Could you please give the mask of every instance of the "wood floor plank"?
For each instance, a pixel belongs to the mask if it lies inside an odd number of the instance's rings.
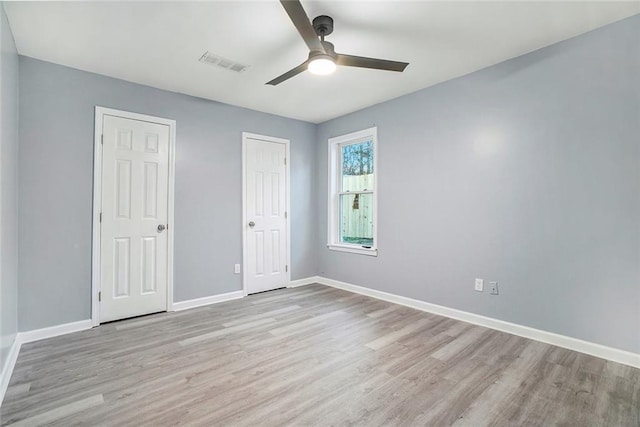
[[[250,322],[238,324],[229,328],[221,329],[208,333],[202,335],[198,335],[184,340],[179,341],[179,345],[185,346],[220,337],[239,331],[243,331],[275,322],[277,320],[273,318],[262,318],[264,319],[255,320]]]
[[[16,427],[28,426],[31,427],[46,425],[52,422],[91,408],[104,403],[103,395],[99,394],[64,405],[24,419],[8,425]]]
[[[223,327],[230,327],[238,325],[243,324],[268,317],[271,317],[298,310],[301,308],[299,305],[292,305],[286,307],[280,308],[263,313],[254,315],[244,316],[239,319],[232,321],[223,323]]]
[[[190,425],[274,426],[329,425],[390,426],[421,425],[491,426],[531,425],[640,426],[640,370],[553,346],[320,285],[272,291],[237,300],[175,313],[164,313],[102,325],[98,328],[23,345],[0,414],[0,425],[103,426]]]
[[[336,317],[343,316],[346,314],[343,310],[337,310],[331,312],[316,316],[296,323],[292,323],[284,326],[272,329],[269,332],[274,335],[281,335],[286,336],[297,331],[309,328],[310,326],[319,324]]]
[[[400,329],[389,333],[378,338],[377,339],[366,344],[366,346],[374,350],[378,350],[396,341],[401,338],[414,332],[422,328],[428,324],[428,321],[425,319],[421,319],[414,323],[407,325]]]
[[[395,305],[390,305],[390,306],[375,311],[367,314],[368,317],[375,318],[381,317],[398,309],[401,306]]]
[[[30,390],[31,384],[29,383],[23,383],[21,384],[15,384],[7,388],[4,397],[4,401],[9,401],[21,395],[27,394]]]

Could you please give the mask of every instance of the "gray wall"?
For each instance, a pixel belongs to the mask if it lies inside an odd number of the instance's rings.
[[[241,289],[240,276],[233,275],[233,264],[241,260],[241,131],[246,131],[288,138],[292,140],[292,279],[320,275],[640,353],[640,81],[640,59],[637,44],[640,37],[639,16],[449,82],[342,117],[318,126],[133,84],[27,58],[20,58],[20,250],[19,329],[28,330],[85,319],[90,317],[90,277],[93,108],[97,105],[177,119],[175,301],[180,301]],[[375,258],[326,250],[326,138],[375,125],[379,128],[379,256]],[[501,290],[499,297],[473,291],[474,277],[499,281]]]
[[[174,301],[180,301],[240,290],[242,277],[233,274],[234,263],[241,263],[241,133],[245,131],[291,139],[291,189],[292,279],[316,275],[315,236],[316,219],[312,192],[315,125],[126,82],[20,56],[20,247],[19,330],[24,331],[90,318],[91,230],[94,111],[95,105],[169,118],[177,120],[175,207],[175,246]]]
[[[0,61],[0,371],[4,366],[8,352],[13,344],[17,330],[17,288],[18,266],[18,172],[17,168],[18,162],[18,57],[12,34],[5,13],[3,4],[0,2],[0,38],[1,42]]]
[[[316,148],[318,212],[326,212],[327,138],[377,125],[379,138],[379,254],[378,258],[330,251],[326,247],[326,219],[318,232],[319,273],[327,277],[640,353],[640,49],[640,15],[607,27],[457,79],[321,124]],[[475,277],[499,281],[499,297],[473,291]]]

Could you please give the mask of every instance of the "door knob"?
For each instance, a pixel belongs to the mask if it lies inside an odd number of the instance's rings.
[[[250,221],[248,224],[250,228],[253,228],[255,226],[255,222],[254,221]]]
[[[162,233],[165,229],[166,228],[164,224],[159,224],[161,225],[158,225],[157,229],[158,233]]]

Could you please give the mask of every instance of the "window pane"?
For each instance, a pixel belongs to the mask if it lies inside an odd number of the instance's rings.
[[[344,194],[340,196],[340,217],[341,243],[355,244],[363,246],[373,246],[373,194],[368,193],[366,194],[352,193],[354,194]]]
[[[342,158],[342,191],[352,191],[373,190],[374,186],[373,153],[373,145],[372,141],[367,141],[362,143],[346,145],[341,146]]]

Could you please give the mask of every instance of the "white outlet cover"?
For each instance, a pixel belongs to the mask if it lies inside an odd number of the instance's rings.
[[[483,283],[484,283],[483,279],[476,278],[475,281],[475,290],[478,291],[482,292],[483,290]]]
[[[490,290],[492,295],[498,295],[499,293],[498,287],[498,283],[496,282],[490,282]]]
[[[240,264],[235,264],[234,267],[234,272],[235,274],[239,274],[240,272]]]

